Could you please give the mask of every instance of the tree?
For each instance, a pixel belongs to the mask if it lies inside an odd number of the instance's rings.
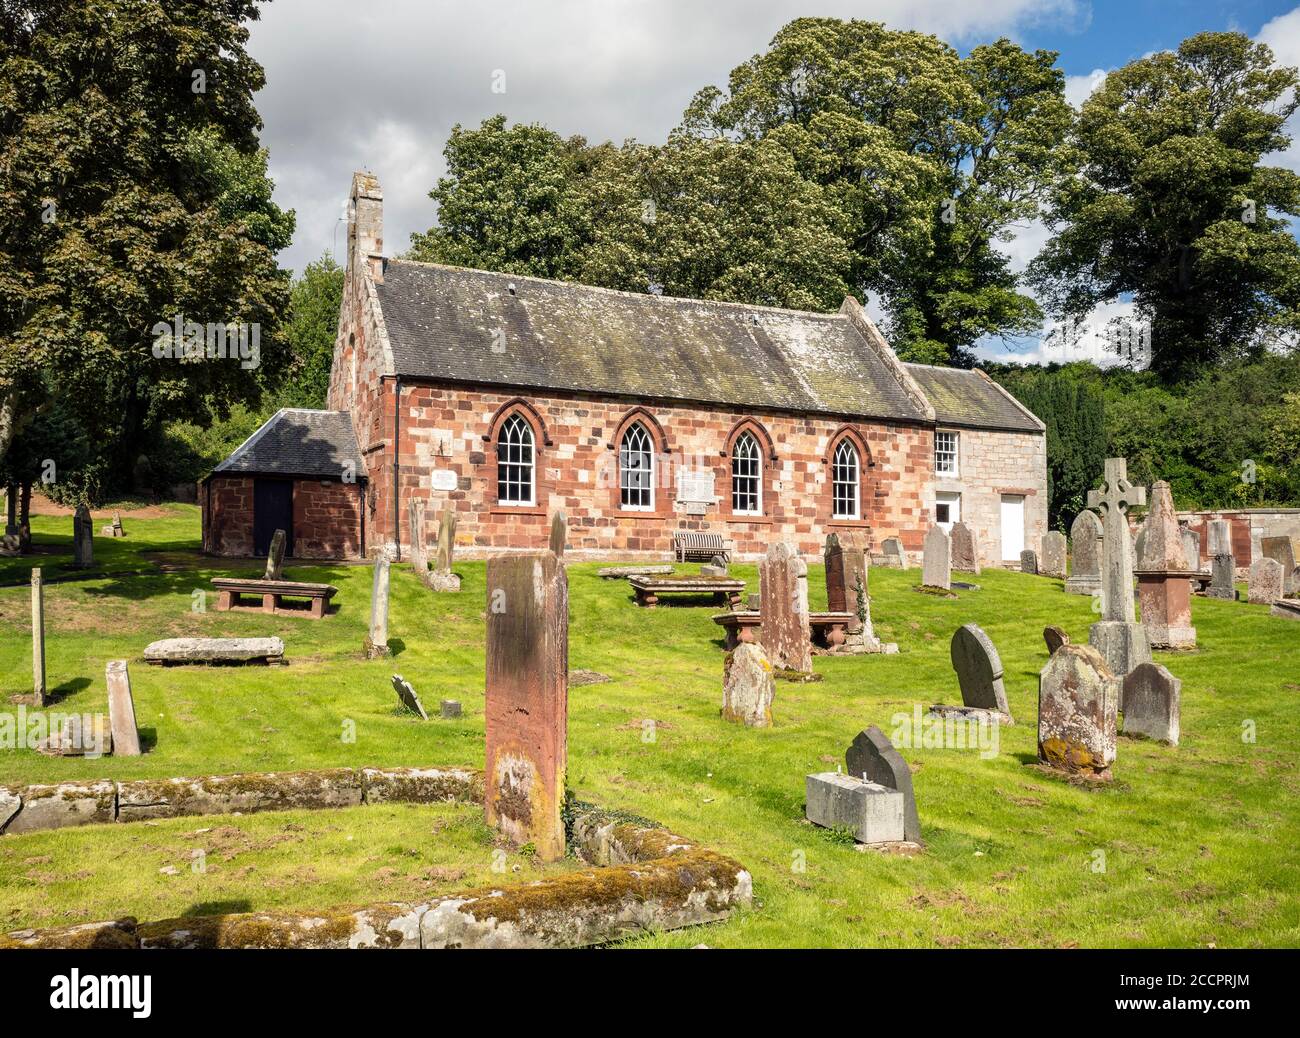
[[[290,294],[289,315],[284,331],[287,360],[287,373],[277,395],[282,406],[322,408],[326,405],[344,283],[344,270],[326,253],[319,259],[307,264],[301,277],[293,283]]]
[[[1285,149],[1290,141],[1283,126],[1297,106],[1300,72],[1274,66],[1271,50],[1239,33],[1203,33],[1185,40],[1177,51],[1153,54],[1112,73],[1083,106],[1067,152],[1066,170],[1053,192],[1048,220],[1055,234],[1032,266],[1032,279],[1059,318],[1083,320],[1098,304],[1132,298],[1140,320],[1149,322],[1151,367],[1169,382],[1216,362],[1260,356],[1266,345],[1300,329],[1300,249],[1284,218],[1300,211],[1300,175],[1261,164],[1264,157]]]

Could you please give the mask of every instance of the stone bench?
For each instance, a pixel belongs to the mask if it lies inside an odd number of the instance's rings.
[[[261,578],[216,578],[211,581],[218,592],[217,611],[257,611],[281,615],[308,615],[312,618],[324,618],[331,598],[338,592],[336,587],[325,584],[272,580]],[[309,609],[285,607],[282,600],[286,598],[309,600]],[[245,596],[261,598],[261,605],[251,605],[241,601]]]
[[[851,612],[814,612],[809,615],[810,637],[813,644],[830,649],[844,644],[849,628],[856,618]],[[761,630],[761,613],[754,611],[734,611],[713,616],[713,621],[724,628],[726,635],[726,647],[729,651],[746,642],[755,643],[759,641]]]
[[[633,587],[637,604],[649,608],[655,608],[661,596],[671,594],[710,595],[716,604],[734,607],[739,603],[745,584],[743,580],[727,577],[693,576],[669,577],[633,576],[628,578],[629,584]]]
[[[284,642],[278,637],[264,638],[180,638],[160,640],[150,644],[144,650],[144,658],[147,663],[159,665],[193,664],[233,664],[255,662],[278,664],[284,662]]]

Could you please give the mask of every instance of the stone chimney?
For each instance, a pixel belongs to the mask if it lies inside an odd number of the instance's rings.
[[[383,283],[383,194],[377,177],[373,173],[358,171],[353,174],[349,204],[348,245],[348,268],[360,271],[363,264],[368,266],[375,283]]]

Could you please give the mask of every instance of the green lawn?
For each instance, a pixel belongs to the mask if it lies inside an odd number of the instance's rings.
[[[1047,657],[1040,630],[1053,622],[1085,641],[1092,600],[1063,594],[1060,581],[996,571],[977,578],[982,588],[948,600],[912,591],[919,572],[872,570],[872,607],[878,635],[901,645],[899,656],[815,658],[821,683],[778,685],[773,729],[748,731],[718,718],[723,650],[710,605],[669,604],[651,612],[635,607],[625,582],[601,582],[592,563],[570,567],[570,666],[609,674],[611,682],[574,687],[570,697],[570,786],[581,799],[647,816],[738,859],[755,874],[756,910],[717,926],[640,939],[640,946],[1245,946],[1300,945],[1300,626],[1243,603],[1195,600],[1199,652],[1156,655],[1184,682],[1181,748],[1122,739],[1112,786],[1088,791],[1034,770],[1037,672]],[[66,581],[71,519],[36,517],[33,528],[47,581],[48,673],[62,710],[105,711],[104,663],[130,658],[137,715],[149,751],[140,759],[49,759],[26,750],[0,751],[0,783],[262,771],[353,765],[483,764],[484,564],[458,563],[464,590],[452,596],[427,593],[405,567],[394,571],[390,661],[363,660],[371,571],[364,566],[288,566],[288,576],[337,584],[339,611],[324,621],[191,611],[192,592],[234,568],[197,556],[198,510],[177,505],[166,519],[126,519],[127,540],[95,539],[100,576]],[[491,876],[492,841],[470,808],[364,808],[348,811],[172,821],[0,838],[0,923],[48,925],[131,913],[143,919],[225,905],[254,909],[374,901],[456,889]],[[968,620],[982,624],[1000,650],[1016,727],[1001,730],[1000,753],[899,747],[912,765],[926,852],[910,860],[864,853],[803,821],[804,774],[834,768],[854,734],[873,722],[890,734],[893,714],[960,698],[947,653],[952,630]],[[290,667],[155,670],[139,661],[149,640],[192,633],[282,636]],[[0,559],[0,693],[26,693],[30,678],[28,560]],[[442,697],[463,701],[463,719],[422,723],[397,713],[388,677],[395,671],[410,679],[432,709]],[[204,827],[236,844],[234,858],[198,874],[183,862],[194,847],[217,840]],[[811,568],[813,606],[825,605],[820,567]],[[512,854],[524,879],[542,867]],[[756,567],[733,570],[756,590]],[[654,741],[645,742],[645,719],[656,721]]]

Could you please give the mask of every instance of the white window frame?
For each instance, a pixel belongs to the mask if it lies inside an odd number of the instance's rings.
[[[497,465],[498,505],[504,507],[533,507],[536,503],[536,440],[531,424],[516,411],[501,425],[497,439]],[[507,486],[527,487],[527,499],[512,500],[502,496],[501,489],[503,484]],[[516,457],[512,460],[509,455],[512,447],[517,448]],[[508,478],[512,473],[518,477],[513,479]],[[527,475],[526,484],[523,475],[526,471]],[[503,478],[503,469],[507,478]]]
[[[654,442],[647,429],[640,421],[635,421],[627,428],[620,440],[618,451],[620,510],[650,512],[655,511],[655,465]],[[637,493],[648,491],[646,504],[629,504],[627,498],[629,491]],[[646,459],[646,465],[630,464],[634,457]],[[638,476],[642,473],[646,473],[644,484],[630,477]],[[629,442],[635,436],[640,437],[637,445],[634,449]]]
[[[934,461],[935,475],[950,478],[958,478],[960,471],[959,453],[960,449],[960,436],[958,432],[953,430],[937,430],[935,436],[935,456]],[[944,465],[950,460],[950,468]],[[941,447],[945,442],[951,445]]]
[[[744,431],[734,440],[731,463],[731,493],[732,515],[761,516],[763,512],[763,462],[762,453],[757,437],[749,431]],[[737,508],[738,498],[753,498],[753,508]],[[752,480],[752,488],[740,489],[742,479],[747,484]],[[746,446],[742,457],[742,444]],[[743,464],[745,471],[740,471]]]
[[[846,436],[836,444],[832,457],[831,471],[832,519],[839,520],[860,520],[862,511],[861,500],[861,456],[855,444]],[[846,499],[846,495],[840,493],[840,487],[852,487],[852,512],[845,512],[841,507],[841,501]],[[851,465],[846,462],[851,458]]]

